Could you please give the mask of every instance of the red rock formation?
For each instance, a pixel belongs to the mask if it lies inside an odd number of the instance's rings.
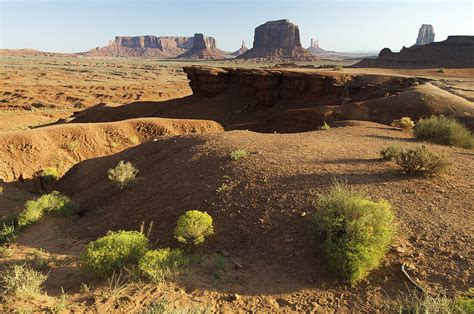
[[[286,60],[316,60],[318,59],[301,46],[300,35],[298,26],[286,20],[278,20],[276,21],[270,21],[257,27],[255,30],[253,48],[242,54],[237,58],[246,59]]]
[[[422,25],[419,30],[418,36],[415,45],[423,45],[428,44],[432,42],[434,42],[435,36],[434,29],[432,25],[428,24],[422,24]]]
[[[236,57],[239,56],[247,51],[248,51],[248,49],[245,45],[245,41],[242,41],[242,43],[241,48],[231,54],[231,55]]]
[[[317,56],[322,55],[326,55],[335,54],[335,52],[333,51],[328,51],[321,48],[320,48],[319,44],[319,40],[314,40],[312,37],[310,46],[307,50],[313,54]]]
[[[354,67],[373,67],[396,68],[435,68],[439,67],[452,68],[470,68],[474,67],[474,36],[450,36],[444,41],[431,43],[424,45],[415,45],[409,48],[403,47],[399,53],[392,52],[389,48],[385,48],[380,51],[378,58],[374,59],[364,59],[360,62],[354,65]]]
[[[193,40],[193,47],[188,51],[178,56],[178,58],[189,59],[223,59],[224,55],[221,50],[217,49],[215,39],[212,37],[206,37],[202,34],[196,33]]]

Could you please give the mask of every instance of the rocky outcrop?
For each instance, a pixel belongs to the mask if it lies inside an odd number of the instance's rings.
[[[435,35],[433,26],[429,24],[422,24],[422,25],[419,30],[418,36],[415,45],[425,45],[434,42]]]
[[[298,26],[286,20],[279,20],[275,21],[270,21],[255,28],[253,48],[242,54],[237,58],[246,59],[280,60],[316,60],[317,58],[301,46],[300,35]]]
[[[436,68],[440,67],[451,68],[470,68],[474,67],[474,36],[449,36],[446,40],[439,42],[434,42],[424,45],[415,45],[409,48],[405,47],[398,53],[392,52],[389,48],[385,48],[380,51],[378,58],[374,59],[364,59],[360,62],[354,65],[354,67],[408,68]]]
[[[434,114],[443,114],[455,116],[468,125],[474,125],[474,109],[470,101],[446,91],[430,83],[428,79],[378,75],[362,75],[313,70],[263,69],[219,68],[193,66],[184,68],[193,91],[192,105],[197,109],[186,108],[186,112],[199,111],[204,116],[192,117],[211,119],[221,122],[225,127],[241,125],[249,130],[260,131],[296,132],[314,130],[325,121],[330,122],[340,120],[363,120],[389,124],[392,120],[407,116],[416,119]]]
[[[231,55],[235,57],[239,56],[247,51],[248,51],[248,49],[245,45],[245,41],[242,41],[242,45],[241,45],[240,49],[239,49],[231,54]]]
[[[223,59],[224,55],[222,51],[216,48],[216,40],[212,37],[205,37],[203,34],[197,33],[194,36],[192,48],[188,51],[178,56],[178,58],[189,59]]]
[[[311,43],[307,50],[313,54],[317,56],[322,55],[329,55],[337,53],[333,51],[328,51],[321,48],[320,48],[319,44],[319,40],[314,40],[316,39],[311,38]]]
[[[114,40],[110,42],[108,46],[94,48],[83,54],[90,56],[132,57],[159,57],[166,58],[175,57],[187,51],[193,47],[193,37],[173,36],[159,36],[147,35],[145,36],[135,36],[131,37],[125,36],[116,36]]]

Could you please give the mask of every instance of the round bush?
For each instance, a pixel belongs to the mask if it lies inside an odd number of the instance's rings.
[[[46,182],[50,182],[58,180],[60,177],[58,169],[53,167],[48,167],[41,172],[41,178]]]
[[[201,243],[205,241],[205,238],[213,234],[213,219],[208,213],[195,210],[192,210],[187,212],[183,215],[179,217],[174,233],[174,237],[180,242],[184,243],[188,243],[192,242],[196,245]]]
[[[142,274],[150,280],[154,282],[158,282],[171,275],[175,271],[189,262],[189,259],[183,254],[181,250],[177,249],[164,248],[157,250],[150,250],[140,259],[139,264],[139,269]]]
[[[369,272],[377,267],[386,252],[395,232],[394,223],[394,216],[390,204],[385,201],[376,202],[366,199],[359,193],[354,192],[341,184],[335,184],[330,191],[319,196],[319,210],[315,213],[314,221],[319,240],[327,258],[329,269],[351,283],[355,283],[367,276]]]
[[[474,135],[464,126],[455,119],[441,115],[439,116],[433,116],[427,119],[420,119],[417,123],[414,129],[414,134],[417,138],[437,143],[466,148],[474,148]]]
[[[96,275],[102,277],[106,277],[112,275],[114,271],[118,271],[124,266],[131,264],[136,264],[144,254],[148,251],[149,245],[149,241],[143,233],[135,231],[121,231],[113,232],[109,231],[106,236],[89,243],[86,248],[82,258],[83,262],[87,269]]]

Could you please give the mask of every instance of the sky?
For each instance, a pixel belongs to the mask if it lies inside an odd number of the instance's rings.
[[[387,46],[395,51],[414,44],[421,24],[433,24],[436,33],[435,41],[445,40],[448,35],[474,35],[474,0],[398,0],[364,0],[345,1],[341,0],[252,0],[121,0],[117,1],[107,0],[0,0],[0,48],[16,49],[27,48],[55,52],[82,52],[98,46],[104,46],[117,35],[192,36],[195,32],[216,38],[218,48],[228,51],[234,51],[240,48],[241,41],[245,40],[248,48],[252,46],[254,28],[270,20],[287,19],[299,26],[303,46],[308,48],[311,38],[319,39],[322,49],[338,51],[377,51]]]

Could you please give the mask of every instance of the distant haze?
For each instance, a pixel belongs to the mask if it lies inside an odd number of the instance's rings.
[[[474,1],[302,1],[294,0],[278,1],[186,0],[151,1],[147,0],[113,1],[105,0],[57,0],[53,1],[31,0],[0,0],[0,48],[27,48],[55,52],[75,52],[86,51],[97,46],[104,46],[117,35],[167,35],[192,36],[196,31],[216,38],[218,48],[228,51],[236,51],[244,39],[249,49],[252,45],[254,28],[268,20],[288,19],[299,26],[303,46],[308,48],[311,38],[318,39],[322,49],[338,51],[370,51],[388,47],[394,50],[414,44],[421,24],[433,24],[436,34],[435,41],[445,40],[448,35],[474,35]]]

